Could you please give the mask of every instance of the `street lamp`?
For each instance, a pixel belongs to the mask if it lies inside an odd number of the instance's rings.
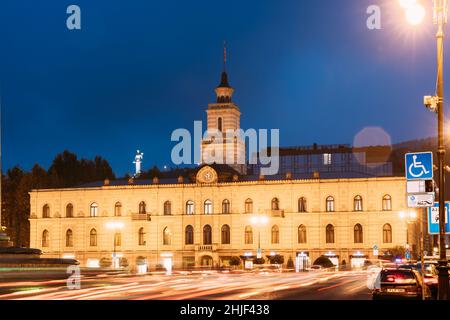
[[[434,0],[433,17],[433,22],[438,26],[436,35],[437,49],[437,79],[435,96],[424,96],[424,103],[430,110],[438,114],[438,146],[437,150],[438,160],[439,192],[439,238],[440,256],[438,269],[439,273],[438,278],[439,281],[438,300],[449,300],[449,277],[445,244],[445,151],[444,138],[443,87],[443,58],[444,50],[443,46],[444,32],[444,26],[447,22],[447,18],[448,0]],[[426,11],[423,8],[419,9],[420,4],[415,0],[400,0],[400,5],[406,9],[406,16],[408,21],[413,25],[417,25],[424,16]]]
[[[260,233],[261,226],[263,226],[267,224],[269,219],[265,216],[261,216],[257,215],[252,217],[251,218],[250,220],[252,225],[256,225],[258,228],[258,243],[257,258],[260,259],[261,257],[261,252]]]
[[[117,230],[119,230],[123,229],[124,225],[123,222],[117,221],[107,222],[106,226],[108,229],[113,230],[114,234],[113,241],[114,245],[113,254],[113,265],[115,269],[117,267],[116,258],[116,236]]]

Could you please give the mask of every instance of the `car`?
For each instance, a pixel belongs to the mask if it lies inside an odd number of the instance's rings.
[[[390,299],[407,299],[422,300],[422,289],[424,286],[425,296],[427,300],[431,298],[431,292],[427,285],[423,282],[422,277],[419,272],[413,269],[397,268],[381,269],[379,276],[379,286],[375,288],[372,293],[373,300]]]
[[[417,268],[418,272],[423,276],[423,279],[425,283],[429,288],[433,299],[437,299],[438,291],[438,272],[435,265],[433,263],[429,263],[425,262],[424,265],[424,274],[422,275],[422,272],[421,263],[417,263]]]

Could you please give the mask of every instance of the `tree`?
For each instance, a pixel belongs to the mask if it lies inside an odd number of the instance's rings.
[[[295,267],[293,260],[291,256],[289,256],[289,258],[287,262],[287,268],[290,269],[294,269]]]
[[[324,268],[330,268],[334,266],[330,259],[325,256],[322,255],[315,260],[314,265],[319,265],[323,267]]]
[[[128,259],[123,257],[119,259],[119,266],[125,268],[129,266]]]
[[[102,259],[101,257],[99,264],[101,268],[110,268],[112,264],[112,262],[111,258],[103,257]]]
[[[241,260],[240,258],[236,256],[233,256],[231,257],[229,262],[230,266],[239,266],[241,264]]]
[[[283,264],[284,262],[284,256],[277,254],[278,255],[270,256],[269,255],[269,260],[271,264]]]
[[[263,258],[255,258],[253,261],[254,264],[256,264],[260,265],[265,263],[265,259]]]

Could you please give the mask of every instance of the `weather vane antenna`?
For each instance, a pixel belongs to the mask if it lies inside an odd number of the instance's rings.
[[[223,46],[223,72],[226,72],[226,68],[227,56],[227,52],[226,41],[224,41]]]

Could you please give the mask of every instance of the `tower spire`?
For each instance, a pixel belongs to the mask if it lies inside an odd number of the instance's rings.
[[[226,68],[227,56],[227,51],[226,42],[224,39],[223,46],[223,72],[226,72]]]

